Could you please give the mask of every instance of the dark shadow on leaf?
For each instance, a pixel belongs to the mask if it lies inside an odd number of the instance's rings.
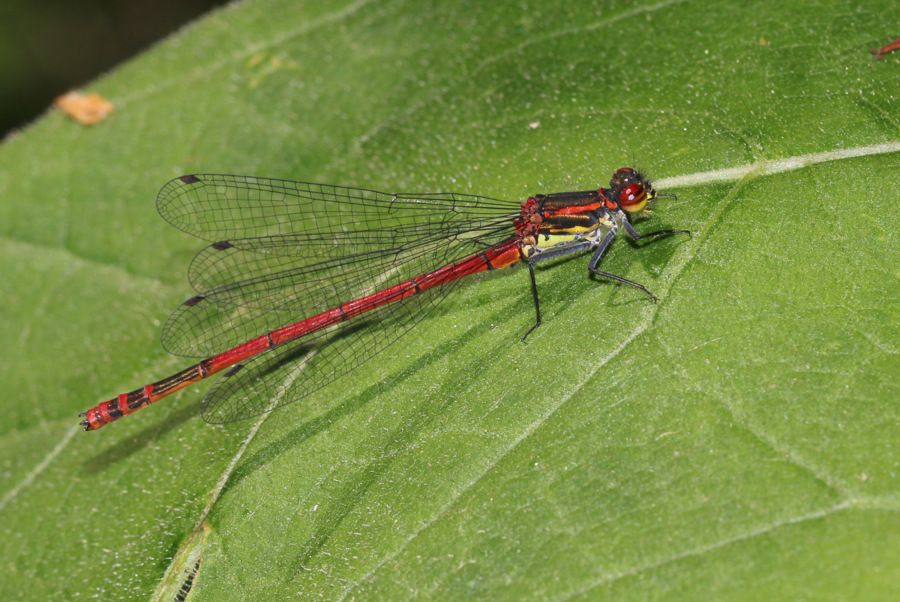
[[[493,329],[490,323],[502,323],[510,319],[509,310],[498,313],[493,319],[485,321],[473,328],[466,331],[460,337],[449,340],[425,355],[421,356],[411,365],[392,377],[385,383],[375,383],[359,394],[320,416],[299,426],[280,440],[272,443],[245,459],[234,473],[224,488],[223,493],[270,462],[280,454],[301,444],[307,439],[316,435],[343,418],[356,412],[378,396],[383,395],[405,382],[409,378],[430,365],[457,352],[466,346],[469,341]]]
[[[199,410],[199,403],[190,403],[173,412],[169,413],[163,421],[150,424],[137,433],[116,443],[84,461],[82,465],[84,471],[90,474],[101,473],[132,455],[144,449],[162,436],[190,419],[198,416]],[[86,433],[85,436],[92,437],[103,437],[104,433]],[[116,429],[116,424],[105,426],[104,429]],[[146,407],[143,411],[148,413],[153,410]]]

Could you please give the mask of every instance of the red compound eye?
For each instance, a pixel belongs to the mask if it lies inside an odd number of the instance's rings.
[[[628,211],[640,211],[646,203],[647,199],[647,195],[644,187],[640,184],[631,184],[624,189],[620,194],[619,203],[622,208]]]

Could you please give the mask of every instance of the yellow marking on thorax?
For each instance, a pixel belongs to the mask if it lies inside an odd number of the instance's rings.
[[[535,246],[540,249],[552,247],[560,243],[569,242],[576,238],[576,233],[563,233],[561,234],[551,234],[549,237],[542,234],[538,236],[538,244]]]
[[[538,241],[536,247],[539,249],[544,249],[558,245],[562,243],[566,243],[574,241],[580,238],[584,238],[583,234],[596,230],[600,225],[594,223],[592,227],[580,228],[573,228],[563,231],[555,233],[551,231],[549,234],[542,232],[536,237]]]

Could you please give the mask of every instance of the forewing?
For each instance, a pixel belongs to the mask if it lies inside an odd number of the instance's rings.
[[[455,193],[424,194],[386,193],[372,190],[247,176],[207,174],[193,174],[174,179],[162,188],[157,199],[157,207],[162,217],[179,229],[210,242],[267,237],[291,237],[303,242],[303,251],[322,246],[362,245],[362,252],[371,248],[384,248],[384,238],[359,239],[358,233],[382,232],[399,244],[437,233],[458,221],[486,220],[516,212],[517,203]]]

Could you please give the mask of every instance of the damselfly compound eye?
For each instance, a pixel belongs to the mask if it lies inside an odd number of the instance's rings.
[[[647,203],[647,195],[644,186],[640,184],[631,184],[624,189],[620,194],[619,203],[621,207],[627,211],[632,212],[641,211]]]

